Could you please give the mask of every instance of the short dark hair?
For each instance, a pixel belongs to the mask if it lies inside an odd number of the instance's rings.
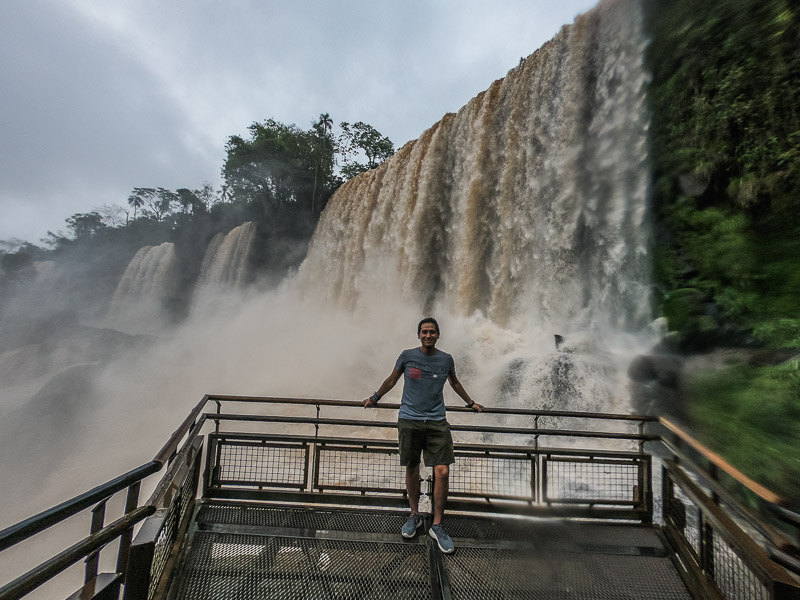
[[[437,335],[440,335],[439,325],[435,318],[431,317],[426,317],[419,322],[418,327],[418,336],[421,332],[421,328],[423,324],[428,323],[432,323],[436,330]]]

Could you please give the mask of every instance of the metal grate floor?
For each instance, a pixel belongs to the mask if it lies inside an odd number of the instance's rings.
[[[669,558],[661,557],[607,555],[603,554],[531,551],[526,549],[498,549],[462,547],[454,555],[444,558],[453,598],[468,598],[472,600],[522,599],[531,600],[570,599],[581,600],[687,600],[691,599]]]
[[[390,511],[319,509],[216,502],[201,504],[187,538],[178,570],[168,593],[169,600],[332,599],[422,599],[442,597],[441,591],[455,599],[562,599],[611,600],[622,599],[687,600],[691,598],[672,563],[660,536],[654,528],[632,525],[446,515],[445,524],[456,542],[456,553],[442,558],[426,534],[410,542],[402,539],[398,532],[408,514]],[[442,591],[433,583],[431,574],[441,572],[437,565],[443,565]]]

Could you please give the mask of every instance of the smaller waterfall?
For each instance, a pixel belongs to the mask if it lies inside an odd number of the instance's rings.
[[[173,243],[163,243],[158,246],[145,246],[138,251],[127,267],[115,291],[106,319],[107,326],[133,333],[156,332],[165,324],[164,302],[174,293],[177,273],[177,259]]]
[[[206,251],[202,264],[198,284],[202,287],[233,288],[241,288],[247,283],[251,275],[250,260],[256,229],[255,222],[246,222],[226,234],[218,233],[211,241]]]

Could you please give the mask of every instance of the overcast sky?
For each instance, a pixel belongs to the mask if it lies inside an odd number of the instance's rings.
[[[0,4],[0,148],[0,239],[19,238],[38,243],[48,230],[64,230],[64,220],[73,213],[89,211],[102,204],[124,204],[132,187],[198,188],[207,181],[218,187],[227,136],[244,133],[250,123],[270,118],[308,128],[321,112],[329,112],[335,123],[361,120],[371,124],[399,146],[418,136],[447,112],[453,112],[557,33],[561,26],[592,7],[597,0],[342,0],[338,2],[318,0],[3,0]]]

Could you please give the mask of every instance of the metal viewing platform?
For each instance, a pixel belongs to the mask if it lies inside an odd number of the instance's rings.
[[[444,523],[456,543],[456,553],[444,556],[427,534],[405,541],[398,532],[408,514],[403,467],[398,466],[395,404],[364,411],[359,402],[312,399],[205,396],[152,461],[0,533],[0,552],[17,552],[64,520],[89,516],[90,534],[0,588],[0,600],[33,597],[43,589],[49,598],[150,600],[226,599],[461,599],[800,599],[800,516],[786,509],[781,498],[748,479],[665,418],[515,409],[488,409],[479,416],[464,408],[447,409],[455,441],[456,464],[451,468],[449,499]],[[430,509],[433,470],[422,470],[424,508]],[[153,490],[146,502],[139,499],[143,489]],[[121,512],[115,520],[105,515],[113,508]]]

